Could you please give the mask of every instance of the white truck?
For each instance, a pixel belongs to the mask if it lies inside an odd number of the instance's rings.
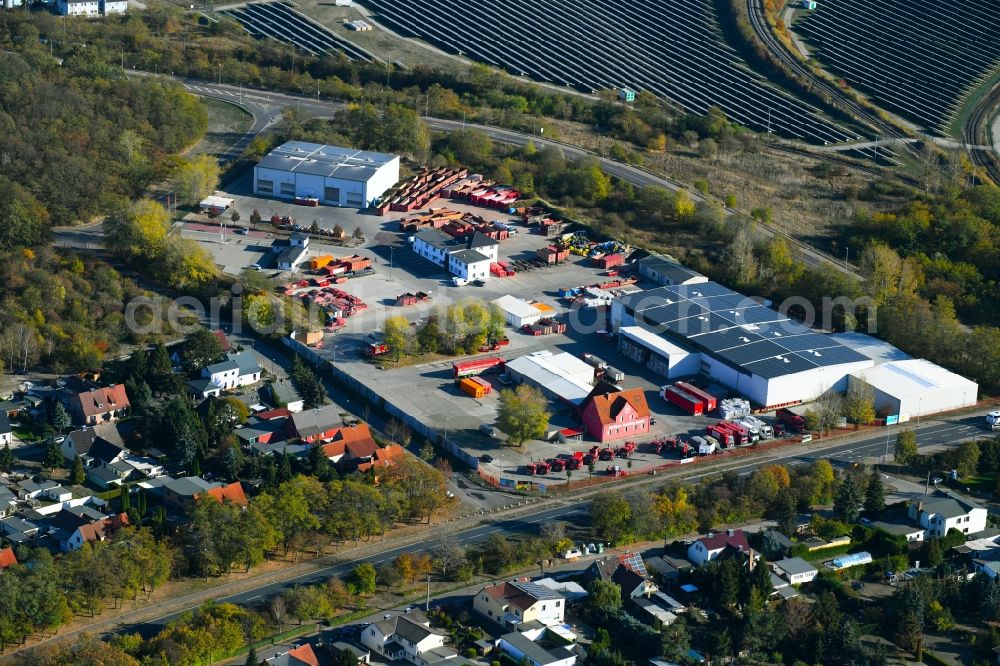
[[[750,443],[758,442],[761,438],[761,434],[759,428],[751,421],[747,417],[734,421],[748,429],[748,438]]]
[[[1000,411],[991,411],[986,416],[986,422],[987,428],[993,431],[1000,430]]]
[[[756,429],[759,435],[760,439],[765,440],[772,439],[774,435],[773,427],[768,424],[758,417],[752,416],[748,416],[740,419],[740,422],[748,426],[753,425]]]
[[[689,441],[692,447],[696,449],[699,455],[704,456],[710,455],[714,453],[718,450],[717,440],[710,442],[705,437],[699,436],[692,436]]]

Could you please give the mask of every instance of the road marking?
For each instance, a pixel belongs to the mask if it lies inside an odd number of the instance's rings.
[[[247,599],[249,600],[247,601],[252,601],[261,597],[263,595],[256,595]]]

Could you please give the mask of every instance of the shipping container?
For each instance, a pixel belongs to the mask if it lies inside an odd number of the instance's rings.
[[[700,415],[704,413],[704,406],[701,400],[683,391],[672,386],[665,386],[662,390],[662,397],[667,401],[676,405],[685,411],[692,415]]]
[[[620,253],[614,254],[606,254],[594,259],[594,263],[597,267],[606,269],[622,265],[624,262],[624,255]]]
[[[466,377],[474,376],[494,369],[501,370],[505,364],[505,359],[498,357],[493,357],[462,362],[453,364],[453,371],[455,379]]]
[[[787,425],[790,429],[796,432],[802,432],[805,428],[805,422],[802,416],[796,414],[790,410],[785,408],[782,408],[777,410],[775,414],[777,418]]]
[[[466,377],[458,380],[458,385],[460,389],[467,394],[475,398],[481,398],[491,393],[492,387],[490,383],[477,377]]]
[[[717,401],[716,397],[701,389],[687,382],[679,381],[673,385],[687,393],[701,399],[705,406],[704,408],[705,412],[710,412],[716,409],[717,405]]]
[[[334,259],[334,257],[330,255],[322,255],[324,256],[315,257],[309,260],[309,268],[312,270],[319,270],[331,263]]]

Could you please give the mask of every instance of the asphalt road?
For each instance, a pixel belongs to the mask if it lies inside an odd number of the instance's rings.
[[[763,455],[746,460],[747,464],[739,468],[742,473],[748,473],[764,465],[779,462],[790,464],[804,464],[820,458],[828,459],[841,466],[883,456],[886,451],[891,455],[897,429],[893,428],[888,431],[889,438],[883,433],[856,440],[825,446],[821,444],[793,448],[777,457]],[[370,562],[376,565],[394,558],[402,553],[433,549],[441,532],[417,543],[388,549],[375,555],[328,566],[289,580],[266,584],[248,591],[217,599],[217,601],[238,604],[258,604],[294,586],[321,582],[333,576],[344,576],[359,562]],[[576,501],[568,500],[554,507],[542,509],[519,518],[509,519],[499,518],[495,521],[456,533],[455,538],[462,545],[476,544],[486,540],[492,534],[529,534],[537,532],[541,524],[555,520],[572,522],[588,515],[590,502],[586,500]],[[990,435],[981,425],[984,412],[947,421],[931,420],[920,425],[918,429],[918,445],[922,448],[954,444],[960,441]],[[146,636],[152,636],[167,623],[178,617],[181,613],[172,613],[145,623],[123,627],[119,631],[128,632],[136,631]],[[690,482],[719,472],[714,470],[701,471],[696,467],[681,479]],[[911,423],[903,427],[915,429],[917,424]]]
[[[314,117],[329,117],[346,106],[342,103],[216,84],[201,81],[183,80],[183,85],[193,94],[220,99],[239,105],[252,114],[254,121],[248,133],[231,147],[221,158],[226,161],[237,156],[256,135],[280,121],[284,108],[293,107]],[[685,189],[693,200],[700,201],[705,198],[680,183],[665,178],[642,168],[616,161],[584,149],[545,138],[494,127],[425,116],[425,121],[431,130],[449,132],[473,129],[483,132],[496,141],[521,146],[533,141],[537,146],[554,145],[559,147],[568,159],[596,158],[604,171],[638,187],[659,186],[672,190]],[[858,275],[833,258],[773,227],[758,223],[754,229],[765,239],[779,235],[796,247],[803,263],[811,267],[831,266],[857,279]],[[727,209],[727,214],[734,212]]]

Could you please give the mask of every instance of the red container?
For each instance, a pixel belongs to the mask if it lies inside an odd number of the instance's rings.
[[[498,357],[494,357],[457,363],[453,365],[453,372],[455,378],[467,377],[477,375],[496,368],[502,368],[505,363],[505,359]]]
[[[692,415],[700,415],[704,413],[704,405],[701,400],[684,391],[673,386],[667,386],[663,388],[662,395],[664,399],[676,405],[685,411]]]
[[[674,386],[691,395],[703,401],[705,412],[710,412],[716,409],[717,405],[717,401],[716,397],[702,390],[697,387],[686,382],[677,381]]]
[[[796,432],[802,432],[805,428],[805,421],[801,416],[785,408],[781,408],[776,411],[776,417],[787,425],[792,430]]]

